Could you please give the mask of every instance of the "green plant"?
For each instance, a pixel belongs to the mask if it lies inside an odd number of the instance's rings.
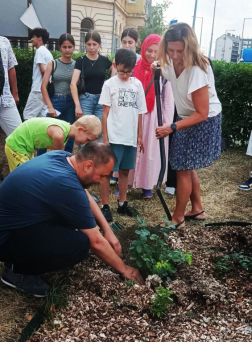
[[[132,241],[130,248],[130,258],[137,267],[145,274],[155,274],[159,275],[163,279],[170,280],[170,276],[176,272],[176,264],[184,262],[191,264],[192,260],[191,254],[187,252],[183,254],[182,250],[171,250],[168,245],[164,240],[165,237],[168,237],[168,228],[164,227],[159,230],[158,234],[151,234],[149,230],[145,229],[137,230],[134,232],[140,237],[137,239]],[[138,222],[142,222],[143,225],[146,224],[138,219]]]
[[[161,35],[167,30],[169,26],[165,19],[167,10],[168,9],[171,2],[167,0],[163,0],[162,3],[158,3],[154,6],[151,7],[150,12],[151,10],[151,15],[149,15],[145,24],[144,28],[139,31],[139,34],[141,42],[149,35],[154,33],[160,35]]]
[[[215,270],[217,273],[229,271],[232,267],[232,263],[230,259],[229,255],[225,255],[224,257],[216,257],[215,260],[216,261]]]
[[[193,319],[195,316],[195,314],[192,310],[189,314],[188,312],[188,318],[189,318]]]
[[[158,317],[165,315],[169,310],[169,304],[173,302],[173,299],[170,297],[173,292],[172,290],[166,289],[164,287],[160,286],[156,289],[157,294],[155,296],[153,303],[151,307],[151,312]]]
[[[133,280],[125,280],[124,285],[125,283],[126,288],[128,289],[132,288],[136,283],[137,285],[137,282]]]
[[[243,254],[239,253],[234,253],[229,256],[230,255],[226,255],[223,257],[217,257],[215,258],[216,262],[215,271],[218,273],[222,272],[226,272],[232,269],[233,269],[238,265],[239,265],[249,272],[252,272],[252,256],[244,256]]]

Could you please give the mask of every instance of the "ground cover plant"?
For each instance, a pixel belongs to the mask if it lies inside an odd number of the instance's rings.
[[[246,257],[251,257],[252,241],[252,227],[214,226],[206,229],[202,222],[187,222],[185,228],[169,231],[165,241],[171,250],[182,250],[184,255],[187,250],[192,256],[192,263],[185,262],[179,263],[175,274],[169,282],[161,281],[162,288],[172,292],[169,297],[174,301],[169,300],[163,290],[155,306],[153,306],[158,295],[157,290],[160,285],[158,281],[154,285],[156,274],[147,282],[150,286],[139,286],[131,281],[126,281],[92,255],[73,270],[45,275],[44,279],[52,284],[63,276],[70,280],[65,293],[68,303],[64,308],[52,310],[50,320],[43,325],[30,341],[36,342],[57,342],[140,341],[159,342],[170,341],[181,342],[194,341],[243,342],[252,340],[251,330],[252,324],[252,274],[238,263],[226,272],[216,273],[216,258],[237,253]],[[223,153],[219,161],[212,166],[199,172],[203,204],[208,215],[207,222],[232,221],[252,221],[252,197],[250,192],[239,191],[237,187],[247,178],[251,165],[251,157],[245,156],[245,150],[233,150]],[[0,282],[0,342],[17,342],[21,331],[36,312],[38,307],[44,304],[44,300],[36,299],[11,289]],[[129,192],[129,202],[137,208],[141,217],[145,218],[146,226],[140,228],[134,218],[120,217],[116,211],[118,198],[114,195],[115,187],[111,187],[111,203],[113,216],[126,228],[116,233],[122,245],[124,261],[130,262],[129,248],[133,240],[140,238],[134,231],[145,229],[156,235],[156,226],[163,221],[163,209],[156,194],[152,200],[144,201],[139,190]],[[7,176],[8,170],[4,154],[4,135],[0,133],[0,170]],[[174,209],[175,201],[174,196],[164,195],[170,210]],[[165,297],[166,312],[158,318],[157,313],[162,311],[159,305]],[[99,196],[99,187],[95,186],[90,190]],[[154,307],[161,311],[152,312]]]

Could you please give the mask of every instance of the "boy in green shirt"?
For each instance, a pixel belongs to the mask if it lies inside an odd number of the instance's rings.
[[[33,158],[34,152],[36,149],[45,148],[51,150],[64,150],[64,146],[69,138],[74,138],[76,144],[84,144],[90,141],[96,140],[101,135],[101,124],[99,119],[93,115],[85,115],[77,120],[73,125],[71,125],[65,121],[52,118],[34,118],[26,121],[16,128],[6,139],[5,151],[8,161],[10,171],[13,171],[16,167]]]

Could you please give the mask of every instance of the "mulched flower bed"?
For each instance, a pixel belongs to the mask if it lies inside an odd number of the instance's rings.
[[[36,335],[37,340],[45,342],[50,341],[58,342],[125,341],[148,341],[152,342],[165,341],[227,341],[252,341],[252,301],[251,297],[252,289],[251,283],[252,275],[240,267],[221,274],[215,272],[215,257],[235,252],[250,253],[252,246],[252,232],[251,227],[231,227],[205,228],[201,225],[178,230],[170,234],[168,241],[171,248],[179,248],[190,251],[193,256],[193,265],[181,265],[175,277],[177,278],[166,284],[174,291],[173,297],[174,301],[167,316],[157,319],[151,314],[150,307],[156,290],[152,287],[135,285],[129,288],[128,283],[122,280],[119,275],[108,268],[93,255],[70,274],[71,283],[68,289],[69,302],[66,308],[56,313],[54,321],[43,325]]]

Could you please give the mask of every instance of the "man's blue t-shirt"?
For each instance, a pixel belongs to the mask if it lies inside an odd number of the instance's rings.
[[[22,228],[39,223],[49,221],[64,222],[64,225],[74,229],[87,229],[96,227],[96,223],[90,207],[89,199],[79,180],[75,171],[67,161],[67,157],[72,155],[64,151],[53,151],[33,159],[21,165],[12,172],[8,176],[0,185],[0,245],[6,241],[9,230]]]

